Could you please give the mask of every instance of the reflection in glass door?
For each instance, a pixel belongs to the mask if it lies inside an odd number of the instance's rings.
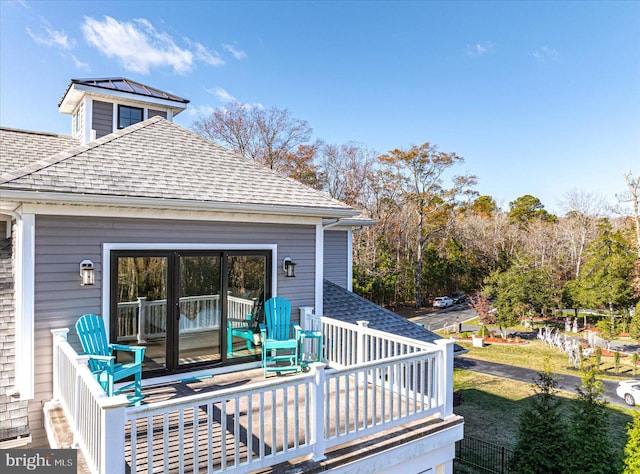
[[[137,345],[146,345],[144,370],[166,368],[167,329],[168,256],[119,256],[116,261],[117,275],[116,311],[111,330],[112,334],[111,340],[120,344]],[[126,363],[127,352],[118,352],[118,362]]]
[[[248,254],[238,255],[229,253],[226,260],[227,264],[227,306],[227,358],[233,358],[259,354],[260,348],[259,323],[264,322],[263,307],[265,296],[265,289],[269,287],[267,283],[268,274],[267,269],[267,255],[252,255]]]
[[[221,315],[221,255],[205,256],[190,256],[180,255],[179,260],[179,292],[178,343],[178,364],[182,366],[190,364],[215,361],[220,359],[220,337]]]

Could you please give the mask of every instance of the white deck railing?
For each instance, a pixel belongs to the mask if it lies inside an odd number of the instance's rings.
[[[310,373],[128,408],[104,395],[81,359],[60,334],[54,335],[54,396],[59,398],[74,428],[78,430],[78,444],[95,472],[122,473],[127,469],[133,472],[248,472],[303,456],[323,459],[326,449],[429,416],[447,417],[452,414],[453,342],[447,341],[429,344],[370,329],[365,322],[354,325],[322,317],[307,318],[307,327],[313,325],[324,334],[323,358],[331,368],[322,363],[312,364]],[[96,442],[84,441],[83,426],[93,426],[103,436]],[[77,384],[91,387],[88,398],[75,396]],[[102,441],[108,437],[111,446]],[[114,406],[104,405],[113,400]],[[81,365],[80,377],[76,372]]]
[[[166,299],[158,300],[152,300],[142,297],[135,301],[118,303],[118,342],[137,340],[138,344],[144,344],[147,338],[165,337],[166,331],[166,309],[167,303]],[[220,295],[200,295],[180,298],[180,312],[182,316],[179,320],[179,330],[181,334],[219,328],[221,320]],[[246,314],[251,312],[254,304],[253,300],[227,296],[227,310],[229,321],[235,321],[246,320]]]

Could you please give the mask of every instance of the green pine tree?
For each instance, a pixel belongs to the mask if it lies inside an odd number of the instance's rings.
[[[635,412],[634,415],[633,422],[628,424],[628,439],[625,448],[624,470],[622,474],[635,474],[640,473],[640,412]]]
[[[604,389],[601,382],[596,377],[597,373],[595,359],[583,362],[582,386],[577,388],[578,399],[573,409],[570,435],[571,441],[569,462],[571,467],[565,472],[572,472],[584,474],[614,474],[619,472],[613,448],[609,440],[609,418],[607,408],[607,403],[603,398]]]
[[[519,474],[561,474],[567,471],[566,467],[567,455],[567,427],[565,418],[561,414],[561,400],[556,396],[557,388],[557,382],[551,373],[548,364],[545,364],[545,370],[538,372],[538,379],[535,384],[535,394],[519,416],[518,436],[514,454],[513,472]]]

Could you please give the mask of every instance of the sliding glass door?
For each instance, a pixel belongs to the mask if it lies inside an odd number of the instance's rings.
[[[227,254],[226,262],[227,302],[226,308],[227,320],[227,355],[231,358],[254,354],[260,349],[259,345],[260,341],[258,324],[264,321],[262,311],[267,285],[267,255],[239,254]]]
[[[178,336],[177,353],[179,366],[221,360],[220,343],[222,278],[221,273],[221,263],[222,259],[220,255],[195,256],[179,255],[178,260],[179,314],[176,314],[178,325]]]
[[[258,357],[260,353],[259,337],[255,337],[262,316],[260,312],[265,299],[269,297],[271,257],[270,251],[113,251],[111,257],[111,342],[146,346],[144,372],[176,372],[198,367]]]

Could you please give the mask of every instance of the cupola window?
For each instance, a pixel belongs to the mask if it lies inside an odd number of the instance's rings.
[[[142,121],[143,119],[143,109],[129,106],[119,105],[118,110],[118,128],[121,129]]]

